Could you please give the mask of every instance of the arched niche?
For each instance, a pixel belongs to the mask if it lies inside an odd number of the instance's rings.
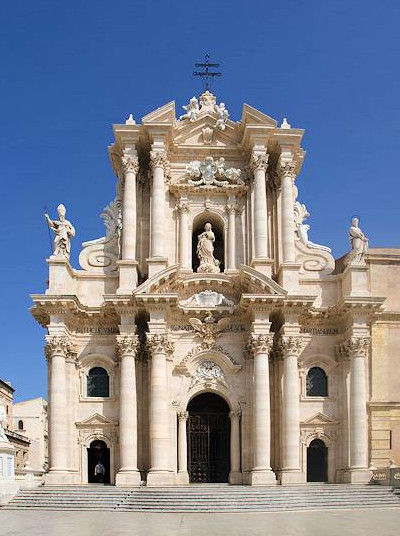
[[[214,249],[214,257],[220,261],[219,267],[221,272],[224,272],[225,266],[225,227],[223,219],[218,214],[207,211],[199,214],[193,219],[192,228],[192,268],[195,273],[199,265],[199,260],[197,256],[197,249],[198,237],[204,230],[205,223],[210,223],[215,236]]]

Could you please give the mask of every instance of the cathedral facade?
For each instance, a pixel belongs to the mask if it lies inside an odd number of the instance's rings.
[[[33,294],[32,314],[46,330],[45,352],[48,366],[50,467],[45,480],[50,484],[110,483],[122,486],[175,486],[201,482],[228,482],[233,484],[268,485],[317,481],[336,482],[369,482],[371,466],[384,467],[392,460],[400,462],[400,375],[392,374],[400,360],[400,249],[371,249],[355,217],[349,231],[351,251],[335,261],[328,247],[310,242],[307,209],[298,198],[296,183],[305,155],[301,145],[304,131],[276,121],[245,103],[240,122],[230,120],[227,108],[209,91],[192,100],[177,120],[174,101],[148,114],[137,124],[131,115],[125,123],[113,125],[115,141],[108,149],[116,180],[116,198],[104,209],[105,237],[83,243],[79,257],[80,269],[72,268],[69,257],[75,231],[60,204],[57,219],[46,218],[55,235],[54,252],[49,259],[49,284],[44,294]]]

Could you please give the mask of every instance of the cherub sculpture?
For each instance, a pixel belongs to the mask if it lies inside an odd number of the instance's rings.
[[[180,116],[179,120],[187,119],[191,122],[197,121],[196,120],[200,110],[199,107],[198,99],[196,97],[192,97],[190,100],[188,105],[185,105],[181,107],[187,112]]]
[[[221,130],[225,130],[227,121],[229,118],[229,113],[225,106],[225,105],[222,101],[219,105],[215,104],[214,107],[215,112],[219,115],[218,119],[215,125],[215,127]]]
[[[46,212],[45,217],[49,227],[53,230],[55,235],[54,240],[54,249],[53,254],[54,256],[70,258],[71,237],[75,237],[75,230],[71,223],[65,218],[66,210],[65,205],[61,204],[56,208],[59,216],[59,220],[51,220],[48,214]]]

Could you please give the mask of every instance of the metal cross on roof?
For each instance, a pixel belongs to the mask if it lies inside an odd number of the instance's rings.
[[[210,58],[209,54],[205,54],[205,62],[201,63],[195,63],[195,67],[200,67],[204,69],[203,71],[194,71],[192,76],[200,77],[203,83],[205,90],[210,90],[214,78],[222,76],[222,73],[217,71],[215,72],[210,71],[210,68],[217,68],[221,65],[218,63],[210,63]]]

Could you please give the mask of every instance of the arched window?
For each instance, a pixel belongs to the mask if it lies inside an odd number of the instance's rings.
[[[306,396],[313,396],[326,397],[328,396],[328,392],[327,377],[325,372],[322,368],[318,367],[312,367],[308,372],[306,382]]]
[[[107,372],[104,368],[100,367],[95,367],[89,370],[87,381],[87,397],[109,397],[109,377]]]
[[[18,423],[18,430],[24,430],[24,425],[22,420],[19,420]]]

